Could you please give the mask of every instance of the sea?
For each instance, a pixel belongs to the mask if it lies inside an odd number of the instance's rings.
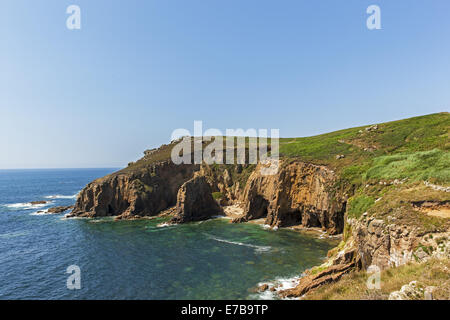
[[[49,207],[70,205],[74,204],[78,193],[89,182],[118,169],[50,169],[28,170],[0,170],[0,299],[178,299],[278,299],[276,292],[267,291],[262,293],[255,292],[256,287],[265,283],[283,288],[293,287],[306,269],[319,264],[325,259],[328,250],[337,244],[334,240],[324,239],[287,229],[272,230],[264,226],[250,223],[232,224],[229,219],[218,217],[211,220],[180,225],[167,225],[167,218],[146,219],[133,221],[115,221],[111,218],[65,218],[65,213],[49,215],[46,211]],[[49,201],[45,204],[31,205],[31,201]]]

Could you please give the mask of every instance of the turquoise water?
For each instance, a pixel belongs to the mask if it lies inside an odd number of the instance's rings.
[[[73,204],[76,194],[87,183],[112,171],[111,169],[80,169],[76,170],[0,170],[0,299],[237,299],[258,298],[249,290],[261,282],[298,275],[307,268],[320,263],[334,243],[328,242],[287,230],[270,231],[253,224],[232,224],[226,219],[216,219],[204,222],[173,226],[164,226],[165,219],[114,222],[110,219],[65,219],[63,214],[53,215],[37,214],[37,210],[43,210],[47,207],[30,206],[29,201],[44,200],[53,201],[49,206]],[[66,267],[77,264],[81,270],[81,290],[69,290],[66,286]]]

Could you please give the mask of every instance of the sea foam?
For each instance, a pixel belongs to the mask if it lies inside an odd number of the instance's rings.
[[[250,244],[234,241],[232,241],[220,238],[215,237],[208,235],[213,240],[226,243],[236,245],[248,247],[255,249],[255,252],[260,253],[267,252],[271,250],[273,248],[269,246],[261,246]]]
[[[76,199],[78,195],[78,192],[77,194],[71,195],[58,195],[60,194],[55,195],[51,195],[44,197],[47,199]]]
[[[53,202],[48,202],[40,204],[24,203],[20,203],[8,204],[2,205],[5,207],[9,209],[18,210],[31,210],[48,206],[48,205]]]

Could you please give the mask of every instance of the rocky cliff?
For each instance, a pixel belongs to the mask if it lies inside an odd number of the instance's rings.
[[[448,211],[449,195],[444,191],[431,189],[416,183],[414,187],[410,186],[399,187],[386,192],[383,198],[380,198],[372,208],[358,217],[346,217],[344,239],[339,246],[330,252],[328,260],[322,265],[307,271],[306,277],[301,278],[297,287],[279,293],[284,297],[300,297],[319,287],[335,282],[345,275],[351,272],[365,272],[370,269],[380,271],[405,265],[409,263],[424,263],[431,259],[446,260],[450,259],[450,221],[446,218],[440,218]],[[440,213],[437,217],[427,214],[423,214],[424,209],[417,203],[427,205],[426,208],[433,208],[433,211],[427,211],[433,214]],[[416,198],[420,201],[410,201]]]
[[[217,202],[213,198],[210,185],[208,183],[205,177],[197,173],[193,178],[183,184],[178,191],[176,209],[176,215],[171,219],[171,223],[184,223],[194,221],[206,220],[223,212]]]
[[[335,184],[337,179],[335,172],[329,168],[299,161],[281,162],[277,175],[262,175],[260,170],[263,165],[259,165],[251,175],[243,193],[244,215],[234,221],[237,222],[266,217],[266,224],[275,227],[283,227],[295,225],[301,225],[305,227],[320,227],[332,234],[342,233],[344,223],[344,214],[346,206],[346,198],[342,190],[336,190]]]
[[[81,192],[71,215],[89,217],[116,216],[121,219],[155,215],[168,208],[176,205],[172,222],[179,223],[205,219],[220,212],[219,203],[224,206],[233,205],[242,209],[243,213],[233,219],[235,223],[264,218],[265,223],[273,227],[284,227],[296,225],[321,228],[331,234],[343,233],[343,240],[339,246],[330,252],[329,258],[323,265],[309,270],[296,288],[282,292],[282,296],[300,296],[322,286],[335,282],[349,273],[375,266],[383,270],[413,261],[420,262],[432,257],[448,257],[449,204],[450,162],[448,141],[450,117],[447,112],[365,127],[347,129],[314,137],[280,139],[281,164],[277,173],[269,176],[261,174],[262,165],[239,164],[231,165],[174,165],[169,158],[175,142],[145,152],[145,156],[125,169],[91,183]]]
[[[332,234],[342,233],[346,200],[342,193],[335,190],[336,174],[326,167],[295,161],[283,164],[276,175],[261,175],[261,165],[249,168],[246,173],[251,172],[244,189],[240,187],[239,175],[244,171],[237,166],[225,166],[223,170],[215,172],[207,165],[175,165],[168,160],[142,168],[138,171],[114,174],[90,183],[79,195],[72,215],[88,217],[118,216],[122,218],[132,218],[138,216],[152,216],[176,204],[177,215],[172,221],[180,223],[206,218],[209,214],[216,215],[220,210],[212,196],[212,192],[218,192],[223,196],[219,201],[223,204],[238,203],[244,210],[244,214],[233,222],[244,222],[252,219],[265,218],[268,225],[280,227],[299,225],[306,227],[320,227]],[[234,180],[230,171],[235,175]]]
[[[71,214],[72,216],[93,217],[116,216],[123,218],[127,218],[137,216],[152,216],[157,214],[161,211],[176,204],[178,191],[181,185],[193,177],[194,172],[199,169],[199,165],[176,165],[169,161],[165,161],[152,164],[130,172],[119,172],[94,181],[86,186],[80,193],[75,205],[75,207]]]

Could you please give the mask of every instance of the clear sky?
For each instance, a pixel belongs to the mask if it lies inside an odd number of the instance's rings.
[[[281,136],[307,136],[349,127],[450,110],[450,0],[400,0],[390,1],[341,0],[119,0],[0,0],[0,168],[119,167],[139,158],[143,150],[169,142],[173,129],[184,128],[193,131],[193,120],[202,120],[205,128],[268,128],[279,128]],[[377,4],[381,9],[382,30],[367,30],[367,6]],[[81,7],[81,30],[68,30],[66,9],[71,3]]]

